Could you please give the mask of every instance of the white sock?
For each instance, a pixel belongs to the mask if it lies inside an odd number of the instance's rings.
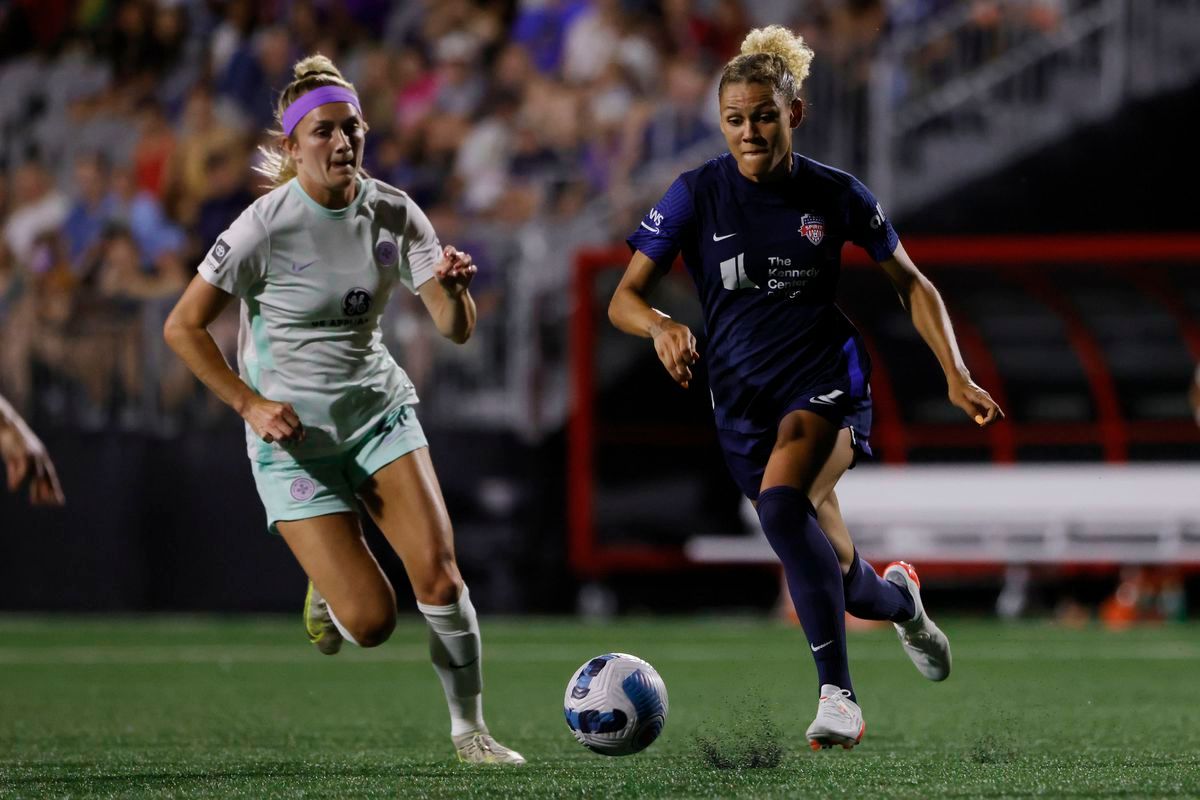
[[[344,640],[356,646],[359,646],[357,641],[354,638],[339,621],[334,613],[332,606],[327,604],[327,609],[331,619],[337,629],[341,634]]]
[[[433,666],[443,685],[451,717],[451,734],[455,736],[471,732],[486,732],[482,711],[481,642],[477,618],[465,584],[458,600],[455,604],[440,606],[417,603],[418,608],[425,617],[430,631],[430,652]]]

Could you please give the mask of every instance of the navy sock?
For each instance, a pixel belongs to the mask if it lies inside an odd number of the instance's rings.
[[[848,665],[845,632],[845,602],[840,564],[832,547],[817,521],[815,511],[805,494],[789,486],[777,486],[760,492],[757,503],[758,515],[769,542],[782,563],[790,594],[816,663],[819,685],[831,684],[853,692]]]
[[[915,605],[908,590],[877,575],[873,567],[855,551],[855,557],[850,569],[843,579],[846,611],[856,617],[867,620],[890,620],[894,622],[910,621],[915,613]]]

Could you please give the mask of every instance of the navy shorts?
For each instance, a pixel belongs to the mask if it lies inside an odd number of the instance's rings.
[[[718,426],[717,434],[726,462],[735,481],[745,496],[753,501],[757,499],[767,463],[776,442],[779,422],[791,411],[806,410],[824,417],[840,429],[850,428],[856,463],[859,454],[873,456],[869,442],[872,419],[872,407],[869,385],[862,381],[845,380],[802,393],[783,405],[782,409],[773,419],[760,422],[739,420],[735,430],[732,426]]]

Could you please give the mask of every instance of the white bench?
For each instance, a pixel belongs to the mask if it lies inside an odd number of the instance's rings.
[[[901,558],[920,564],[1174,564],[1200,567],[1200,462],[1170,464],[901,466],[865,465],[847,473],[836,488],[842,512],[860,553],[877,564]],[[685,545],[685,553],[691,561],[706,563],[770,563],[776,560],[748,503],[743,515],[757,535],[692,537]]]

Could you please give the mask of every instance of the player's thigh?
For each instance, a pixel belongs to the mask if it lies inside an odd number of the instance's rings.
[[[396,604],[394,591],[366,543],[357,514],[341,512],[275,523],[277,529],[308,576],[327,601],[341,623],[353,634],[359,643],[368,646],[385,640],[395,626]]]
[[[790,486],[809,495],[835,447],[838,437],[838,428],[831,422],[818,414],[805,410],[789,412],[779,423],[775,445],[768,460],[762,483],[762,491],[777,486]]]
[[[831,490],[826,495],[823,500],[816,508],[818,523],[831,544],[838,558],[843,574],[847,573],[852,565],[854,557],[854,545],[849,530],[841,514],[836,492]]]
[[[853,434],[849,428],[843,428],[838,431],[834,446],[816,476],[809,491],[809,498],[814,507],[819,510],[824,501],[833,491],[837,483],[854,462]]]
[[[451,523],[427,447],[420,447],[386,464],[370,476],[357,490],[370,514],[402,560],[418,602],[443,605],[456,602],[461,591],[462,581],[456,564]]]

